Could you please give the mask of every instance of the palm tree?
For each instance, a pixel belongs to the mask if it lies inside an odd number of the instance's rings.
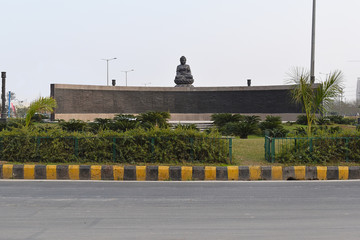
[[[50,97],[40,97],[40,98],[36,100],[31,103],[27,112],[25,122],[26,123],[25,126],[28,127],[30,123],[33,116],[38,112],[53,112],[54,108],[56,108],[57,105],[56,100]]]
[[[341,92],[343,88],[342,82],[343,80],[343,75],[340,70],[336,70],[328,75],[327,76],[326,80],[316,84],[312,84],[310,80],[310,75],[308,71],[303,68],[294,68],[289,75],[289,83],[295,84],[292,90],[292,97],[295,102],[302,105],[303,109],[305,112],[307,118],[308,126],[307,132],[309,137],[311,134],[311,125],[315,122],[316,118],[316,113],[324,114],[326,110],[329,106],[334,100]]]

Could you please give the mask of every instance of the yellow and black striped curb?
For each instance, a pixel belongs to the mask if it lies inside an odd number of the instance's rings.
[[[279,166],[230,166],[226,167],[204,166],[133,166],[89,165],[19,165],[5,164],[0,166],[0,179],[50,179],[65,180],[112,180],[165,181],[212,180],[337,180],[360,179],[360,166],[296,166],[283,167]]]

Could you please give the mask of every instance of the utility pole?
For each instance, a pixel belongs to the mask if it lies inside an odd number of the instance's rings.
[[[109,86],[109,61],[117,59],[115,56],[115,58],[107,59],[101,59],[107,62],[107,86]]]
[[[129,70],[123,71],[120,71],[125,73],[125,77],[126,85],[127,87],[127,76],[128,72],[131,72],[135,70],[133,69]]]
[[[315,74],[314,76],[315,68],[315,29],[316,11],[316,0],[313,0],[313,4],[312,21],[312,29],[311,46],[311,60],[310,75],[310,79],[311,83],[314,83],[315,81]]]
[[[6,78],[6,72],[1,72],[2,84],[1,101],[2,99],[1,114],[1,122],[5,122],[6,120],[6,110],[5,106],[6,102],[5,90]]]

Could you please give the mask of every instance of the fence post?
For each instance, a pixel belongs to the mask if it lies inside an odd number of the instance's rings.
[[[265,153],[265,160],[269,162],[270,162],[270,147],[269,136],[268,138],[269,134],[269,131],[267,130],[265,130],[265,141],[264,145]]]
[[[313,140],[314,139],[310,138],[309,143],[309,150],[311,154],[313,151]]]
[[[116,139],[114,136],[113,141],[112,147],[113,151],[113,162],[116,162]]]
[[[75,147],[74,151],[75,157],[78,158],[79,154],[79,153],[78,138],[76,137],[74,137],[74,146],[75,144],[74,149]]]
[[[346,137],[346,162],[350,161],[349,160],[349,139],[350,138]]]
[[[275,161],[275,139],[270,137],[271,151],[271,162],[274,163]]]
[[[155,147],[155,138],[153,137],[151,137],[151,155],[152,163],[154,161],[154,157]]]
[[[193,163],[194,159],[194,140],[191,136],[190,139],[190,145],[191,143],[190,154],[191,160]]]
[[[36,156],[38,159],[39,160],[40,159],[39,150],[41,142],[41,141],[40,137],[36,137]]]
[[[0,159],[4,158],[3,157],[3,139],[4,138],[0,137],[0,155],[1,153]]]
[[[229,159],[231,165],[232,163],[232,138],[229,138]]]

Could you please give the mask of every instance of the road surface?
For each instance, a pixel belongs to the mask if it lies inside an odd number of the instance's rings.
[[[276,182],[257,181],[253,182],[122,182],[62,181],[9,181],[1,180],[0,185],[0,240],[47,240],[70,239],[82,240],[103,239],[162,239],[170,240],[193,239],[346,239],[360,239],[360,181],[314,181],[302,182],[298,181]]]

